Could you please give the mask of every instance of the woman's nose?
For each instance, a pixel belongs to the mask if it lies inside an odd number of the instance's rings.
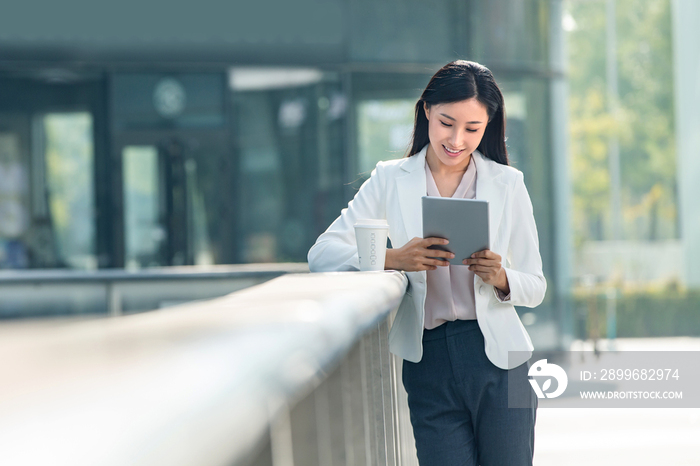
[[[452,148],[456,149],[460,149],[463,141],[463,137],[460,131],[456,130],[458,131],[453,131],[450,138],[450,142],[452,146]]]

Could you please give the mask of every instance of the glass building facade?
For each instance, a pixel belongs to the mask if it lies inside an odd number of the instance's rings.
[[[565,97],[560,2],[556,0],[394,0],[266,1],[250,5],[202,3],[178,9],[165,2],[142,4],[129,0],[92,16],[75,0],[53,11],[53,22],[38,21],[30,3],[13,6],[13,14],[0,17],[0,150],[0,268],[134,269],[158,266],[305,261],[308,249],[347,203],[378,161],[406,155],[416,101],[432,74],[447,62],[458,58],[479,61],[492,69],[506,97],[508,145],[513,165],[523,171],[534,206],[549,289],[545,303],[523,320],[537,323],[543,337],[566,326],[566,295],[568,288],[566,189]],[[128,32],[117,27],[119,17],[134,27]]]

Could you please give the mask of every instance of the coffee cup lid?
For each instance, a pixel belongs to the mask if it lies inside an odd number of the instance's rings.
[[[370,228],[380,228],[378,229],[388,228],[388,222],[384,219],[359,219],[354,225],[355,227]]]

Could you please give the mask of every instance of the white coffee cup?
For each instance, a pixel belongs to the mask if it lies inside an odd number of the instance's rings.
[[[389,227],[386,220],[370,219],[358,219],[354,226],[355,230],[360,266],[360,271],[380,271],[384,270],[385,262],[387,237]]]

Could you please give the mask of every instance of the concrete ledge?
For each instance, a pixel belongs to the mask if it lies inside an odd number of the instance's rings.
[[[367,331],[386,319],[399,304],[407,284],[406,276],[397,272],[340,273],[287,275],[221,298],[152,313],[75,323],[61,326],[19,325],[16,332],[5,332],[0,344],[0,464],[105,465],[232,465],[248,457],[265,436],[279,410],[308,394]]]

